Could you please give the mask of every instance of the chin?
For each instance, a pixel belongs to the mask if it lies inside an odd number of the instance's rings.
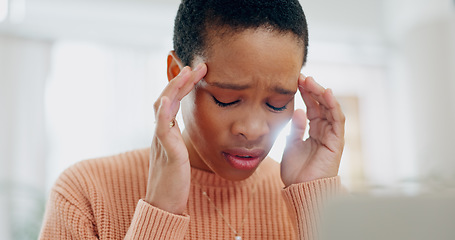
[[[246,179],[250,177],[256,171],[254,170],[249,170],[248,172],[244,171],[242,172],[238,172],[238,171],[230,173],[226,173],[225,171],[221,173],[215,173],[218,175],[223,178],[227,180],[234,181],[241,181]]]

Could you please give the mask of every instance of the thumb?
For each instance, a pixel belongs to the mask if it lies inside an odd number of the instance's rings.
[[[306,127],[307,125],[307,117],[305,111],[302,109],[297,109],[294,113],[292,118],[290,135],[288,137],[288,141],[292,142],[298,140],[302,140],[304,136]]]

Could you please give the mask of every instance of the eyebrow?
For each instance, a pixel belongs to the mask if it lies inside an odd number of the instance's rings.
[[[251,87],[251,85],[239,85],[230,83],[226,83],[214,82],[212,83],[208,83],[209,85],[214,86],[219,88],[235,90],[243,90],[247,89]]]
[[[252,87],[252,86],[248,84],[244,85],[233,84],[231,83],[226,83],[215,82],[211,83],[208,83],[208,85],[224,89],[237,90],[244,90],[249,88]],[[273,88],[273,91],[279,94],[286,95],[293,95],[297,92],[290,90],[287,89],[277,86]]]
[[[281,87],[276,86],[273,90],[278,93],[280,94],[287,95],[293,95],[297,92],[295,91],[290,90],[286,89],[285,89]]]

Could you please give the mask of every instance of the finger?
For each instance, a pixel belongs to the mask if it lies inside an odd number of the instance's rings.
[[[156,127],[155,132],[159,139],[160,138],[162,142],[167,137],[165,136],[169,136],[169,131],[170,131],[175,128],[175,129],[179,130],[177,126],[170,127],[170,123],[176,120],[174,120],[174,116],[175,116],[171,109],[171,102],[167,96],[163,96],[161,99],[159,108],[158,109],[156,116]],[[176,121],[175,124],[177,124]]]
[[[316,83],[312,77],[308,77],[303,79],[299,79],[299,89],[301,93],[303,99],[307,107],[307,116],[310,121],[317,119],[328,120],[329,124],[333,126],[333,130],[336,136],[344,136],[344,131],[345,117],[342,111],[339,103],[334,96],[332,89],[325,89],[317,83]],[[310,134],[312,131],[313,135],[317,129],[310,129]]]
[[[205,76],[207,72],[207,68],[206,64],[202,63],[201,62],[194,70],[189,72],[190,73],[185,74],[184,78],[188,78],[189,79],[183,82],[185,83],[180,83],[184,86],[180,87],[177,85],[179,87],[174,99],[170,98],[173,102],[175,100],[180,101],[184,98],[183,97],[187,95],[201,79]]]
[[[299,90],[302,98],[307,108],[307,116],[310,121],[315,119],[317,118],[321,118],[321,113],[320,104],[312,97],[311,93],[307,91],[300,87],[299,86]]]
[[[180,72],[175,78],[171,80],[168,84],[163,90],[158,98],[155,102],[154,105],[154,110],[156,115],[158,111],[158,110],[162,103],[162,97],[165,96],[169,98],[171,96],[175,96],[178,90],[179,86],[184,84],[188,82],[189,78],[186,75],[188,74],[190,67],[186,66]]]
[[[329,106],[328,111],[331,117],[332,126],[333,126],[335,134],[338,136],[343,136],[344,134],[345,116],[341,108],[341,106],[334,96],[332,90],[328,88],[324,96]]]
[[[161,103],[160,99],[164,96],[168,97],[171,102],[171,105],[175,112],[179,109],[175,109],[178,104],[181,100],[185,96],[193,89],[195,84],[200,81],[207,72],[207,68],[205,64],[201,63],[192,71],[190,67],[187,66],[183,68],[179,74],[173,79],[169,83],[163,91],[158,99],[155,103],[154,108],[156,113]]]
[[[173,111],[177,112],[180,104],[180,101],[194,89],[195,85],[205,76],[207,72],[207,68],[205,64],[201,62],[194,70],[189,72],[185,74],[182,78],[189,78],[185,81],[181,81],[184,83],[179,83],[183,85],[184,86],[181,86],[177,83],[172,95],[169,96],[171,101],[171,109],[173,109]]]
[[[331,89],[327,89],[326,93],[324,97],[325,98],[327,103],[328,103],[328,109],[329,109],[334,120],[335,121],[340,121],[340,122],[345,120],[345,117],[342,111],[341,106],[334,96],[333,92]]]
[[[327,107],[327,103],[323,96],[326,90],[325,88],[320,85],[315,81],[313,77],[306,77],[301,83],[304,90],[308,91],[316,101],[326,107]]]
[[[165,154],[163,159],[167,159],[168,163],[177,163],[173,160],[178,160],[178,159],[186,161],[188,157],[187,154],[180,130],[178,126],[177,122],[175,122],[175,126],[171,127],[170,122],[174,120],[174,116],[171,111],[171,102],[166,96],[162,96],[160,103],[157,113],[157,120],[154,137],[153,139],[154,143],[158,145],[158,149],[165,150],[159,154]]]
[[[291,124],[291,132],[288,138],[289,141],[302,140],[304,136],[306,127],[307,125],[307,117],[303,109],[297,109],[294,113],[292,117]]]
[[[315,82],[312,77],[305,77],[302,73],[299,79],[299,90],[303,100],[307,108],[307,115],[309,120],[313,120],[317,118],[324,118],[321,113],[321,108],[320,104],[316,99],[321,97],[317,97],[325,91],[325,89]]]

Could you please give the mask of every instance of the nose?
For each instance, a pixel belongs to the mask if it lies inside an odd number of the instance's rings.
[[[259,111],[249,111],[241,116],[244,117],[239,117],[234,123],[231,130],[234,135],[243,137],[249,141],[253,141],[260,140],[264,135],[268,134],[270,130],[268,125],[266,113]]]

